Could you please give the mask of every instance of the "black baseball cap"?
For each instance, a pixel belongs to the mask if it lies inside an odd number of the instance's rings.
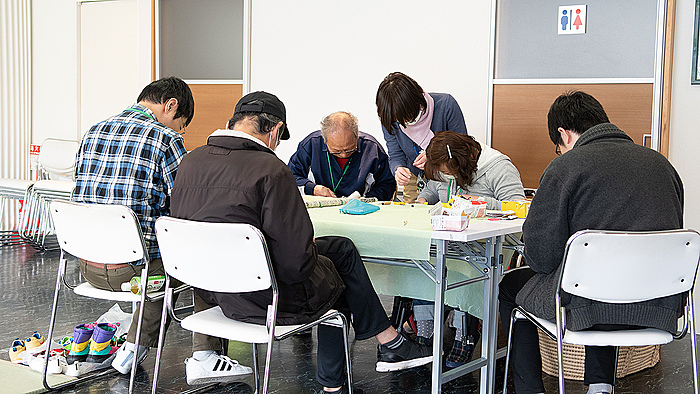
[[[287,140],[291,137],[287,126],[286,117],[286,110],[284,105],[275,95],[262,91],[256,91],[248,94],[241,98],[236,105],[234,111],[234,115],[238,113],[266,113],[280,118],[284,123],[282,130],[281,140]]]

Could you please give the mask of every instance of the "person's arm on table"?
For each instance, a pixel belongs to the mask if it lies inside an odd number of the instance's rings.
[[[423,189],[418,195],[416,201],[419,203],[427,203],[431,205],[438,203],[440,199],[439,198],[438,187],[441,182],[432,180],[428,180],[425,187]]]
[[[489,189],[493,191],[493,196],[482,196],[487,203],[487,209],[497,210],[501,210],[501,201],[524,200],[525,196],[519,172],[510,161],[503,161],[496,169],[487,171],[485,175],[485,180]]]

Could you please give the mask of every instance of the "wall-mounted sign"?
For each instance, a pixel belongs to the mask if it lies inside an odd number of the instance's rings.
[[[586,34],[586,27],[587,5],[572,5],[570,6],[560,6],[557,20],[558,26],[558,34]]]

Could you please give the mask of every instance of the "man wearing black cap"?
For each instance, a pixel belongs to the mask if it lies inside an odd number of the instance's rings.
[[[374,336],[379,340],[377,371],[399,370],[429,363],[432,359],[429,349],[398,335],[392,326],[373,288],[354,244],[348,238],[328,237],[313,238],[313,227],[291,171],[274,153],[281,139],[289,138],[284,104],[275,96],[265,92],[254,92],[243,97],[236,105],[234,114],[227,124],[228,130],[217,130],[209,136],[207,144],[187,154],[180,165],[172,195],[171,212],[174,217],[200,221],[248,223],[260,229],[265,236],[280,292],[277,324],[299,324],[310,321],[332,308],[352,316],[356,339],[367,339]],[[346,392],[342,333],[339,328],[321,325],[318,329],[318,363],[317,379],[327,391]],[[271,298],[271,290],[240,294],[211,293],[199,290],[198,294],[208,305],[194,305],[198,311],[219,304],[224,314],[234,319],[256,323],[264,323]]]

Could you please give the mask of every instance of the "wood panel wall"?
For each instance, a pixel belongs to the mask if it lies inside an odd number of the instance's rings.
[[[493,112],[492,147],[509,156],[520,172],[523,185],[527,188],[537,188],[541,174],[552,159],[556,158],[555,147],[549,138],[547,124],[547,114],[550,106],[557,97],[568,90],[581,90],[594,96],[603,106],[610,120],[633,138],[636,143],[643,144],[643,135],[651,133],[653,89],[653,84],[601,84],[567,85],[556,84],[548,85],[505,85],[494,85]]]
[[[185,130],[184,138],[185,142],[185,148],[189,151],[206,144],[207,137],[214,131],[218,129],[225,128],[227,120],[231,118],[235,105],[242,96],[242,85],[238,84],[189,84],[195,103],[195,111],[193,119]]]

